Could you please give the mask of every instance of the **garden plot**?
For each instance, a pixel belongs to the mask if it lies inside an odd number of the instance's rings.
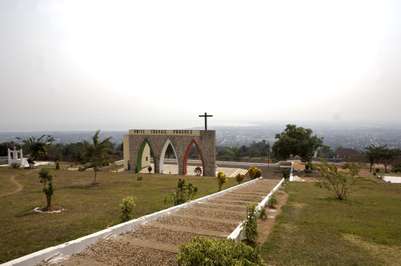
[[[261,179],[252,184],[239,188],[233,192],[227,193],[209,200],[191,205],[187,208],[183,208],[137,227],[131,232],[112,238],[100,241],[79,254],[71,257],[66,261],[59,262],[59,265],[130,265],[176,265],[176,255],[180,245],[185,243],[197,236],[203,237],[220,238],[226,238],[238,225],[242,221],[247,217],[246,208],[249,203],[256,203],[262,201],[262,194],[267,195],[279,181],[277,180],[267,180]],[[253,193],[254,189],[259,192]]]

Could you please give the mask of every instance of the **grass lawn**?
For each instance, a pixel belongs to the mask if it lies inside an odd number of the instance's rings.
[[[285,189],[289,195],[288,203],[283,208],[282,214],[278,217],[271,235],[262,247],[262,254],[268,265],[401,265],[401,185],[380,183],[372,180],[361,183],[355,187],[355,191],[347,201],[337,201],[328,191],[318,188],[314,183],[289,183]]]
[[[55,192],[53,201],[55,206],[61,206],[67,210],[60,214],[37,214],[32,212],[33,208],[45,205],[45,200],[38,177],[38,170],[20,170],[4,168],[0,168],[0,195],[12,191],[16,191],[16,185],[11,181],[11,177],[15,175],[15,180],[23,186],[22,191],[12,195],[0,196],[0,263],[19,257],[44,248],[66,242],[97,231],[118,223],[120,212],[119,205],[122,199],[127,196],[135,196],[136,200],[135,216],[139,217],[169,207],[163,203],[167,195],[175,190],[176,183],[179,176],[163,175],[143,175],[143,181],[137,181],[135,174],[126,173],[99,172],[98,177],[99,186],[87,186],[92,182],[93,172],[65,171],[67,170],[51,171],[55,174],[54,182]],[[197,198],[217,191],[217,182],[215,177],[185,177],[198,188]],[[235,179],[229,179],[223,188],[235,185]]]

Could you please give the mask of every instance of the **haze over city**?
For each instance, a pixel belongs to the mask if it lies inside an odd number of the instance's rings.
[[[203,125],[196,115],[205,111],[215,114],[210,125],[242,125],[266,122],[285,122],[300,121],[360,125],[373,124],[398,125],[401,107],[398,103],[401,96],[400,61],[401,51],[400,2],[396,1],[210,1],[195,2],[188,1],[0,1],[0,86],[2,102],[0,109],[0,131],[124,129],[131,128],[187,128]]]

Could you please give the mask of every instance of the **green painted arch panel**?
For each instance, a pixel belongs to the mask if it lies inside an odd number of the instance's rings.
[[[154,161],[156,160],[155,159],[152,147],[148,139],[145,139],[142,143],[139,150],[136,163],[135,172],[138,173],[142,170],[142,159],[144,150],[147,144],[148,146],[149,144],[150,154],[152,158],[153,156]],[[157,162],[153,162],[155,163]]]

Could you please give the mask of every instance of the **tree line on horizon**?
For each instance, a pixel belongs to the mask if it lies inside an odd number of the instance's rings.
[[[324,144],[323,138],[316,136],[311,129],[296,126],[289,124],[284,131],[275,136],[275,141],[272,145],[265,140],[254,142],[248,145],[230,147],[224,146],[217,146],[217,160],[238,161],[250,160],[261,161],[275,161],[286,160],[290,158],[299,158],[305,162],[310,162],[314,159],[330,161],[340,160],[369,163],[371,172],[375,164],[383,164],[387,173],[389,165],[400,165],[401,157],[401,150],[383,145],[371,145],[361,151],[339,147],[336,151]],[[23,139],[19,138],[12,142],[8,142],[0,143],[0,156],[7,156],[7,149],[16,146],[23,149],[25,155],[28,155],[31,160],[40,160],[61,161],[84,164],[87,163],[88,146],[88,142],[84,141],[65,144],[59,143],[55,143],[55,139],[50,135],[43,135],[39,137],[28,137]],[[107,138],[106,144],[110,161],[121,160],[123,156],[123,147],[122,143],[115,143],[111,142],[111,138]],[[170,152],[166,157],[172,157],[174,153]],[[342,156],[342,153],[347,154],[348,151],[349,156]],[[99,131],[95,134],[99,139]]]

